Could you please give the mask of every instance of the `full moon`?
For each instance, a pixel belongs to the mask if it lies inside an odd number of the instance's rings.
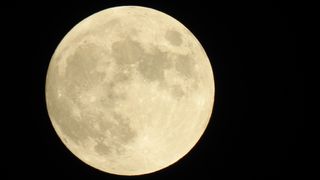
[[[52,57],[48,68],[45,87],[47,110],[54,129],[65,146],[77,157],[85,163],[95,168],[108,173],[120,175],[139,175],[151,173],[167,167],[176,162],[188,153],[195,145],[203,134],[209,122],[214,102],[214,78],[210,62],[202,46],[192,33],[182,24],[170,16],[154,9],[136,6],[121,6],[103,10],[90,16],[79,23],[67,33],[56,49]]]

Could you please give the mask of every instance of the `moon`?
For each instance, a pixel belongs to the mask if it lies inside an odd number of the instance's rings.
[[[62,40],[56,49],[50,61],[47,73],[45,89],[47,109],[53,127],[63,143],[75,156],[85,163],[95,168],[108,173],[128,176],[152,173],[167,167],[176,162],[188,153],[195,145],[203,134],[209,122],[214,102],[214,80],[212,68],[204,49],[194,35],[181,23],[167,14],[150,8],[135,6],[121,6],[103,10],[88,17],[72,28]]]

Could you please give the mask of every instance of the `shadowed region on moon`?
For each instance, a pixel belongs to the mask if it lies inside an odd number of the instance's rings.
[[[53,125],[59,136],[72,153],[91,166],[106,172],[123,175],[134,175],[150,173],[166,167],[180,159],[196,144],[208,123],[212,108],[214,92],[213,75],[209,61],[202,48],[192,34],[181,24],[169,16],[154,10],[146,8],[129,6],[109,9],[95,14],[84,20],[69,32],[59,45],[52,58],[48,69],[46,83],[46,99],[48,112]]]

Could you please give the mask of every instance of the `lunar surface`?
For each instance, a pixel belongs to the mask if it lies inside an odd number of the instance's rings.
[[[104,10],[90,16],[79,23],[66,35],[56,49],[49,65],[46,81],[46,100],[49,116],[55,130],[66,147],[83,162],[95,168],[112,174],[125,175],[138,175],[151,173],[162,169],[174,163],[184,156],[193,148],[204,132],[208,124],[212,111],[214,99],[214,79],[210,62],[202,46],[190,31],[178,21],[168,15],[153,9],[134,6],[124,6]]]

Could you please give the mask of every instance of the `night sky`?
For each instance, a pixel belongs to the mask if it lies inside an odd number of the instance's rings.
[[[290,2],[279,4],[275,1],[260,2],[226,1],[164,1],[91,1],[79,0],[77,1],[41,1],[37,2],[27,1],[5,3],[0,6],[2,22],[2,44],[5,48],[2,63],[2,70],[4,81],[4,96],[7,115],[1,120],[6,123],[1,127],[5,144],[0,148],[6,151],[2,154],[2,168],[4,179],[27,178],[61,179],[65,178],[80,179],[158,179],[183,177],[230,179],[246,177],[256,178],[281,176],[285,177],[303,175],[307,172],[306,139],[304,124],[304,87],[303,70],[304,60],[297,58],[298,49],[296,39],[300,19],[298,5]],[[213,67],[216,90],[213,114],[210,122],[202,138],[189,154],[173,165],[155,173],[139,177],[124,177],[108,174],[95,169],[83,163],[64,146],[54,131],[46,110],[44,89],[46,72],[51,57],[58,44],[71,28],[86,17],[100,10],[119,5],[138,5],[157,9],[177,19],[195,35],[204,47]]]

